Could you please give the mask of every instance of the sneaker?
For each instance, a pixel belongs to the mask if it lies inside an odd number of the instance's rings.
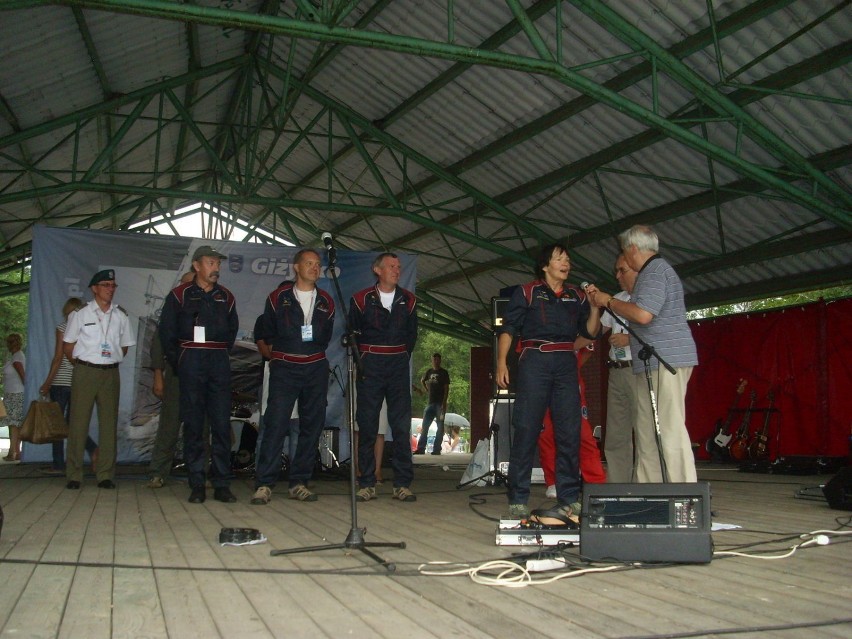
[[[191,503],[203,503],[206,499],[206,491],[204,486],[195,486],[197,487],[192,487],[190,496],[188,500]]]
[[[318,497],[303,484],[297,484],[289,489],[289,495],[290,499],[295,499],[295,500],[311,502],[317,501]]]
[[[163,478],[157,476],[153,476],[149,481],[147,485],[149,488],[156,489],[164,487],[164,482]]]
[[[236,495],[235,497],[228,487],[220,487],[214,489],[214,499],[221,502],[226,503],[233,503],[237,501]]]
[[[528,519],[530,515],[530,510],[527,504],[509,504],[509,512],[512,517],[517,519],[524,520]]]
[[[250,501],[251,504],[256,505],[264,505],[268,504],[271,499],[272,493],[271,489],[267,486],[261,486],[256,489],[256,491]]]
[[[570,520],[576,524],[579,524],[579,518],[582,507],[579,502],[574,502],[570,504],[560,504],[553,510],[559,513],[564,517]]]
[[[406,502],[412,502],[417,500],[417,498],[408,487],[397,487],[393,489],[393,499],[395,499]]]
[[[377,495],[375,487],[364,487],[357,491],[356,496],[357,501],[362,502],[371,501],[369,500],[377,499]]]
[[[556,486],[554,485],[549,485],[548,487],[547,485],[545,496],[550,499],[556,499],[557,495],[556,490]]]

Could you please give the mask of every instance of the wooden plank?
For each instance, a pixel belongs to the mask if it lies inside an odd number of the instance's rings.
[[[77,639],[81,637],[88,639],[106,639],[111,637],[113,630],[112,605],[113,571],[107,568],[79,567],[73,573],[73,579],[66,593],[67,601],[57,635],[58,639]]]
[[[495,546],[496,521],[506,508],[504,490],[494,487],[455,490],[461,472],[417,467],[416,503],[401,503],[390,499],[391,481],[381,487],[379,500],[358,506],[358,525],[367,528],[367,542],[406,542],[406,549],[381,548],[376,551],[397,565],[391,574],[356,549],[328,549],[323,545],[343,543],[351,528],[348,482],[319,480],[313,485],[321,499],[313,504],[287,500],[285,480],[268,506],[249,506],[252,480],[236,480],[231,487],[240,501],[225,505],[209,499],[204,505],[187,504],[187,485],[174,481],[161,490],[149,490],[142,481],[123,480],[116,491],[99,490],[87,483],[81,491],[65,491],[63,482],[26,473],[2,484],[2,496],[8,519],[0,547],[0,634],[75,637],[142,636],[336,637],[344,635],[386,638],[524,636],[532,632],[541,637],[651,636],[663,633],[731,633],[758,637],[763,629],[803,623],[818,624],[808,630],[771,630],[772,636],[852,636],[850,623],[831,624],[849,614],[838,602],[852,599],[848,574],[852,545],[840,543],[805,549],[786,560],[716,559],[709,565],[684,565],[588,575],[520,589],[480,586],[467,577],[430,577],[417,572],[418,565],[435,560],[471,563],[532,553],[532,548]],[[798,487],[826,479],[759,476],[712,468],[701,473],[710,477],[716,520],[740,524],[744,529],[713,533],[719,548],[755,543],[783,550],[795,541],[778,541],[782,535],[836,527],[839,514],[820,501],[793,499]],[[265,545],[222,548],[217,541],[220,528],[256,527],[270,539]],[[28,601],[47,586],[55,615],[42,615],[29,627],[35,613]],[[270,557],[271,548],[300,548],[324,546],[316,552]],[[482,516],[467,506],[471,494],[485,495],[485,503],[476,507]],[[532,504],[546,503],[543,486],[534,486]],[[578,548],[567,553],[579,561]]]

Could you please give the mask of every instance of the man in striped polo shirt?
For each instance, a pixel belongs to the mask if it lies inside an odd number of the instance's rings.
[[[685,423],[685,395],[693,367],[698,364],[696,347],[686,317],[683,287],[680,279],[670,264],[659,255],[659,239],[649,226],[637,225],[619,235],[619,243],[626,262],[638,275],[629,301],[620,300],[591,286],[589,290],[594,303],[626,319],[639,337],[654,348],[657,354],[676,370],[676,375],[672,375],[653,357],[649,362],[658,409],[662,450],[669,482],[695,482],[697,478],[691,444]],[[636,479],[640,482],[661,482],[663,478],[649,393],[644,375],[644,362],[637,356],[642,347],[632,335],[629,343],[634,356],[632,365],[636,396]]]

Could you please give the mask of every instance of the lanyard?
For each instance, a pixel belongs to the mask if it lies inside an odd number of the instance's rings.
[[[311,323],[316,301],[316,288],[309,292],[311,293],[300,291],[294,285],[293,289],[294,295],[302,308],[305,319],[304,325],[306,326],[311,324]],[[307,313],[305,312],[302,295],[310,295],[310,302]]]
[[[112,316],[112,307],[110,307],[109,318],[107,324],[106,329],[103,328],[103,324],[102,319],[99,313],[103,313],[105,316],[107,313],[100,310],[101,309],[96,307],[95,312],[103,337],[103,344],[108,344],[107,338],[111,322]]]

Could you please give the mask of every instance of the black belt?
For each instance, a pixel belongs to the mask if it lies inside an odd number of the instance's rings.
[[[606,364],[608,368],[620,369],[630,367],[632,366],[632,362],[628,360],[616,361],[612,360],[608,360]]]
[[[97,369],[113,369],[119,367],[119,363],[103,364],[96,364],[88,362],[87,361],[78,359],[75,364],[79,364]]]

